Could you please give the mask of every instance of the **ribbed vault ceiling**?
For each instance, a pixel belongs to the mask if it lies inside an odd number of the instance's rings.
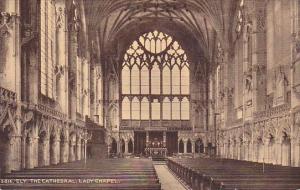
[[[228,9],[235,0],[86,0],[84,3],[86,20],[90,34],[99,36],[100,46],[101,50],[114,48],[117,42],[123,51],[135,39],[140,35],[151,30],[156,29],[168,33],[176,38],[185,48],[197,53],[201,52],[208,57],[213,46],[215,44],[216,36],[218,36],[218,40],[223,41],[222,36],[224,36],[227,25],[228,16],[223,15],[229,15]]]

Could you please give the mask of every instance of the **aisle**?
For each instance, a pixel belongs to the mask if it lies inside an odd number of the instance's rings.
[[[186,189],[169,171],[167,166],[162,164],[156,165],[154,163],[154,167],[155,169],[161,184],[162,190],[186,190]]]

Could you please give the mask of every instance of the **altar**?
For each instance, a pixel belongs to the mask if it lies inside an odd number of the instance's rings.
[[[146,156],[151,157],[166,157],[167,153],[167,148],[163,147],[146,147],[145,150]]]
[[[153,140],[148,143],[145,149],[145,152],[146,156],[154,158],[165,158],[167,155],[167,148],[165,147],[165,143],[159,139],[158,138],[154,138]]]

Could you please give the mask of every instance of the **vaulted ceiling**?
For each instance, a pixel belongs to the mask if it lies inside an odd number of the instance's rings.
[[[181,42],[182,46],[189,51],[199,54],[201,53],[206,56],[210,56],[210,53],[214,47],[216,40],[222,43],[226,40],[226,34],[230,25],[229,19],[232,15],[232,7],[236,0],[86,0],[84,3],[84,10],[88,29],[91,36],[98,36],[100,43],[100,49],[104,50],[109,49],[115,49],[111,47],[120,46],[121,51],[125,49],[130,43],[140,35],[151,30],[157,29],[164,32],[168,33]]]

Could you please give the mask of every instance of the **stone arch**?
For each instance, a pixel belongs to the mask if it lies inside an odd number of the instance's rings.
[[[9,160],[8,160],[9,142],[9,128],[7,127],[3,128],[0,131],[0,174],[1,176],[5,173],[9,172],[9,168],[8,164]]]
[[[178,150],[179,148],[178,152],[180,153],[184,153],[184,143],[182,139],[181,140],[180,138],[179,143]]]
[[[76,140],[75,142],[76,152],[75,151],[76,155],[75,156],[76,160],[81,160],[82,156],[82,148],[81,144],[82,142],[82,138],[83,130],[81,128],[77,128],[76,131]]]
[[[270,163],[276,164],[276,154],[275,150],[276,152],[275,141],[275,137],[274,135],[270,133],[266,138],[267,140],[267,155],[268,159],[267,157],[267,162]]]
[[[133,153],[134,148],[133,145],[133,141],[131,137],[128,142],[128,153]]]
[[[201,138],[198,138],[195,142],[195,153],[204,153],[204,144]]]
[[[39,140],[38,141],[38,165],[40,166],[44,166],[49,165],[49,155],[47,150],[49,150],[49,134],[47,130],[43,129],[39,131],[38,136]]]
[[[232,150],[232,157],[233,159],[237,159],[238,155],[238,153],[237,140],[236,136],[233,136],[232,139],[232,148],[231,146]]]
[[[117,154],[117,143],[116,139],[112,137],[111,142],[111,148],[110,153],[113,154]]]
[[[73,131],[69,134],[69,161],[75,161],[75,157],[76,158],[75,156],[76,148],[75,144],[76,146],[76,133],[77,132]]]
[[[124,139],[122,138],[120,142],[121,146],[121,153],[125,154],[123,153],[125,153],[125,148],[126,144],[125,146],[126,143]]]
[[[68,132],[66,128],[62,128],[60,135],[60,162],[62,163],[67,162],[68,158],[68,154],[69,150],[68,149],[69,143]]]
[[[119,107],[115,104],[112,104],[110,107],[109,111],[110,127],[113,128],[118,128],[119,124],[118,108]]]
[[[226,158],[231,158],[232,152],[231,147],[232,141],[229,137],[227,140],[226,153]]]
[[[50,133],[49,140],[50,152],[49,156],[50,160],[50,164],[58,164],[60,159],[60,147],[61,131],[61,127],[62,127],[60,122],[55,120],[51,120]]]
[[[264,144],[263,139],[262,137],[258,137],[256,141],[256,161],[259,162],[264,162],[265,159],[264,154]]]
[[[281,164],[285,166],[290,166],[291,164],[291,140],[289,135],[285,132],[283,132],[283,134],[281,144]]]
[[[82,137],[81,139],[81,144],[80,142],[81,150],[81,159],[84,159],[85,157],[85,150],[86,152],[85,147],[86,149],[85,145],[85,141]]]
[[[189,138],[187,141],[187,153],[192,153],[192,142]]]
[[[57,136],[55,133],[51,133],[49,137],[49,147],[50,145],[49,149],[50,153],[49,151],[50,164],[55,164],[56,160],[56,152],[55,148],[56,144],[55,144],[58,137]]]
[[[23,154],[25,159],[23,161],[23,167],[26,168],[33,168],[34,166],[33,160],[33,156],[31,156],[36,154],[32,151],[34,151],[34,147],[33,146],[35,134],[34,133],[33,127],[32,127],[28,125],[30,123],[28,123],[24,126],[23,131]]]
[[[244,140],[242,134],[238,137],[237,141],[238,139],[238,146],[239,144],[238,150],[239,148],[239,153],[238,157],[240,160],[244,160],[245,152]]]

